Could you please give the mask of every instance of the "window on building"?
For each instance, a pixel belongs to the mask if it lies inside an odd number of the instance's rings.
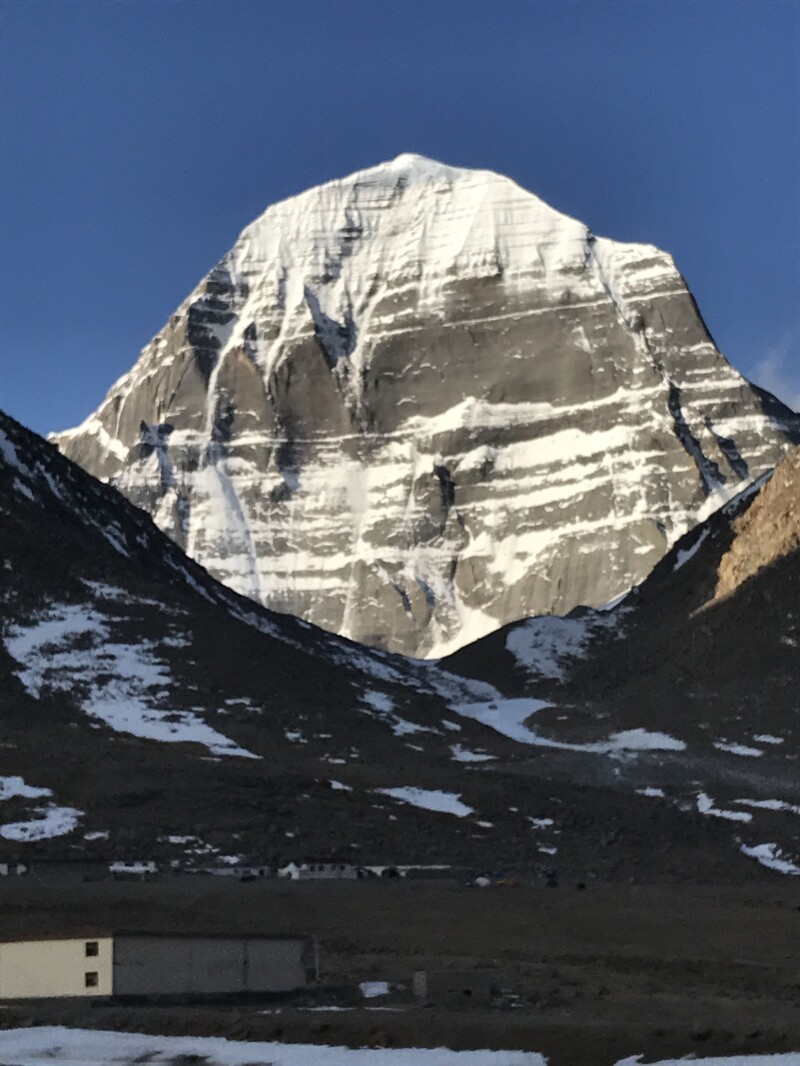
[[[85,987],[89,988],[98,987],[98,972],[85,972]]]
[[[85,944],[85,957],[96,957],[99,953],[99,945],[97,941],[87,941]]]

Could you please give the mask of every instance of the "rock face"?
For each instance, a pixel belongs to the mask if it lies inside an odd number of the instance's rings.
[[[800,450],[795,450],[780,463],[772,477],[762,489],[750,508],[733,522],[733,539],[729,549],[720,560],[715,598],[720,599],[729,596],[748,580],[777,561],[797,551],[800,544]]]
[[[800,417],[738,375],[718,352],[671,257],[654,247],[603,240],[504,177],[405,156],[269,207],[191,294],[87,422],[54,438],[64,453],[117,487],[221,581],[262,603],[363,642],[418,656],[442,655],[516,618],[608,602],[644,577],[676,538],[748,480],[771,468],[800,436]]]

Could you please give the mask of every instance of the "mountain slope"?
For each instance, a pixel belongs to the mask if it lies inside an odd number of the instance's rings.
[[[294,619],[271,614],[218,584],[111,487],[101,485],[12,420],[0,415],[0,707],[4,733],[0,753],[0,857],[95,856],[105,861],[153,858],[197,865],[227,856],[263,862],[331,856],[372,863],[441,863],[479,870],[509,868],[547,881],[643,879],[735,882],[767,873],[740,851],[739,825],[703,815],[685,803],[657,802],[636,790],[668,777],[680,798],[729,778],[728,755],[696,751],[675,729],[651,729],[649,708],[596,715],[588,697],[551,702],[518,694],[513,677],[480,682],[439,666],[363,649]]]
[[[546,700],[550,706],[535,715],[536,731],[544,738],[586,743],[607,732],[609,720],[620,730],[638,727],[645,715],[648,729],[667,732],[687,745],[681,773],[664,765],[647,783],[659,802],[694,805],[700,814],[729,822],[740,830],[743,845],[756,858],[781,871],[800,875],[800,797],[797,792],[797,761],[800,756],[800,722],[796,697],[800,640],[800,539],[797,520],[800,482],[800,450],[795,450],[766,478],[686,535],[664,558],[647,581],[610,612],[581,611],[568,618],[539,618],[510,626],[445,660],[448,667],[490,682],[500,679],[508,695]]]
[[[192,556],[228,585],[255,600],[365,643],[420,656],[442,655],[515,618],[604,603],[643,579],[674,540],[744,483],[770,469],[800,436],[800,419],[771,396],[751,386],[720,356],[671,257],[654,247],[604,240],[499,174],[450,168],[417,156],[404,156],[270,207],[194,290],[86,423],[54,437],[62,451],[100,478],[110,480]]]

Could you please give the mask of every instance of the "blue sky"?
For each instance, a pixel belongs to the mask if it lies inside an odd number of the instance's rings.
[[[315,184],[411,150],[457,165],[487,167],[508,174],[561,210],[584,220],[600,235],[657,243],[674,254],[719,345],[738,368],[800,403],[800,3],[784,0],[286,0],[0,0],[0,324],[0,406],[39,432],[70,426],[85,417],[199,279],[268,204]]]

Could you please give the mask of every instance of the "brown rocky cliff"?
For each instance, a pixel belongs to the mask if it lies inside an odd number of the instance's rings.
[[[763,488],[751,506],[733,523],[734,538],[729,549],[720,560],[717,584],[714,599],[718,600],[728,596],[747,580],[764,568],[796,549],[800,543],[800,448],[796,448],[778,465],[772,478]]]

